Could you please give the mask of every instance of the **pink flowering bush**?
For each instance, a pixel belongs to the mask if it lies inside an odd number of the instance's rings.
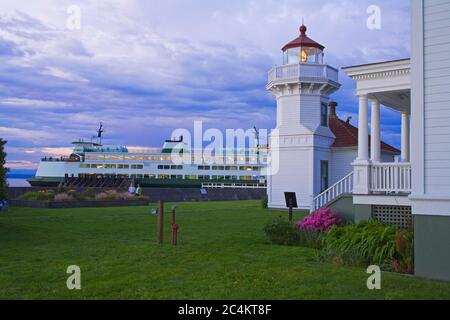
[[[340,222],[339,216],[335,213],[332,213],[329,208],[324,208],[314,212],[310,215],[304,218],[305,219],[296,223],[296,227],[302,230],[312,231],[319,232],[326,232],[331,229],[334,225],[338,225]]]

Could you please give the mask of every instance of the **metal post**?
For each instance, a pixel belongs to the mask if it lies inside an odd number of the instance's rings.
[[[176,224],[176,216],[175,209],[176,211],[176,206],[172,206],[172,245],[176,246],[177,244],[177,233],[180,225]]]
[[[289,221],[292,222],[293,220],[293,207],[292,198],[289,202]]]
[[[163,244],[163,238],[164,218],[164,201],[160,201],[159,200],[158,205],[157,228],[157,240],[159,244]]]

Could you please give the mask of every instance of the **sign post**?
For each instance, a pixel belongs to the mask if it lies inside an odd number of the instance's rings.
[[[284,193],[285,195],[286,207],[289,208],[289,221],[292,222],[293,220],[293,208],[298,208],[298,206],[295,192],[286,192]]]

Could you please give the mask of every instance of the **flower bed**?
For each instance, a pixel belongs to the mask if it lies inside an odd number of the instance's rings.
[[[376,264],[384,270],[405,273],[413,273],[413,233],[374,221],[370,222],[362,222],[357,224],[341,225],[339,216],[328,209],[322,209],[315,212],[294,224],[281,217],[274,221],[267,224],[264,230],[272,244],[302,246],[317,249],[320,260],[337,264],[369,266],[367,265]]]
[[[149,198],[145,196],[136,196],[126,192],[119,192],[115,190],[110,190],[98,192],[92,189],[86,189],[82,191],[72,190],[64,191],[44,190],[27,192],[18,198],[11,201],[11,206],[19,206],[39,208],[70,208],[93,207],[122,206],[135,206],[148,205],[149,201]]]

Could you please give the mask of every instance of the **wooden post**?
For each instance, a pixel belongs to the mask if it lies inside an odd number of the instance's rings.
[[[163,244],[163,239],[164,219],[164,201],[159,201],[158,203],[158,207],[157,226],[157,240],[159,244]]]

